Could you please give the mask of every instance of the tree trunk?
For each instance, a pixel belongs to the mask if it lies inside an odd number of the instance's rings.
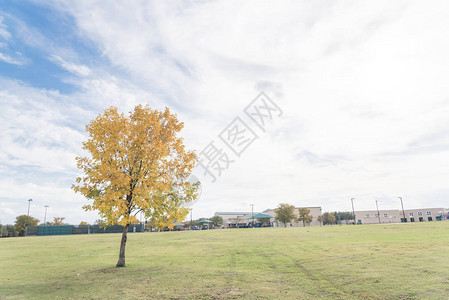
[[[121,241],[120,247],[119,258],[116,267],[125,267],[125,250],[127,238],[128,228],[129,224],[127,224],[124,228]]]

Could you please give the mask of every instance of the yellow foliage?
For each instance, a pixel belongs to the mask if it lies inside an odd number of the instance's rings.
[[[183,127],[183,123],[178,121],[177,116],[170,113],[168,107],[162,112],[139,105],[128,116],[118,113],[117,108],[111,107],[98,116],[85,127],[89,137],[83,144],[83,148],[89,152],[89,157],[76,157],[78,168],[84,172],[84,176],[76,179],[76,183],[72,187],[75,192],[80,192],[92,202],[82,207],[86,210],[98,210],[100,216],[106,219],[109,225],[115,224],[128,225],[137,221],[136,214],[142,211],[147,218],[152,218],[157,227],[173,226],[175,221],[184,219],[189,211],[182,206],[187,202],[193,201],[197,196],[195,192],[198,186],[191,186],[187,180],[197,160],[197,155],[192,151],[187,151],[183,144],[183,139],[177,136]]]
[[[67,225],[63,222],[65,218],[66,217],[54,217],[54,223],[53,221],[52,225]]]

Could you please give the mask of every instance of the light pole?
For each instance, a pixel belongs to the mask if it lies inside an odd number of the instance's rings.
[[[397,197],[401,200],[401,204],[403,213],[403,222],[407,222],[404,209],[402,197]]]
[[[27,232],[28,222],[29,216],[30,204],[32,200],[33,199],[28,199],[29,204],[28,209],[27,215],[26,226],[25,236],[27,236]]]
[[[44,221],[44,225],[46,225],[46,222],[47,208],[50,206],[48,205],[43,206],[45,207],[45,212]]]
[[[255,205],[256,204],[250,204],[252,211],[252,225],[254,229],[255,227],[254,220],[254,216],[253,209]]]
[[[140,228],[141,232],[144,232],[144,224],[142,222],[142,210],[140,213]]]
[[[379,225],[381,223],[380,219],[380,215],[378,207],[378,202],[376,199],[377,216],[378,214]]]
[[[353,211],[354,225],[356,224],[356,220],[354,208],[353,201],[355,198],[351,198],[352,209]]]
[[[322,209],[320,206],[320,216],[321,218],[320,225],[321,227],[323,222],[324,224],[323,214],[322,213]]]

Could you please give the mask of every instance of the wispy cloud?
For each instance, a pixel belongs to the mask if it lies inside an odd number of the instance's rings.
[[[49,59],[52,61],[56,63],[66,70],[76,75],[81,76],[87,76],[91,74],[91,72],[90,68],[85,65],[72,63],[73,62],[68,62],[63,59],[60,56],[54,55]]]
[[[4,17],[0,15],[0,37],[6,40],[10,39],[11,37],[11,35],[7,29],[7,27],[4,22]]]
[[[74,154],[70,152],[78,148],[83,135],[66,124],[78,109],[71,104],[67,105],[63,96],[50,91],[43,91],[35,88],[27,87],[17,82],[0,78],[0,96],[3,100],[0,109],[4,112],[4,116],[0,119],[0,123],[3,129],[0,135],[0,141],[4,146],[0,151],[0,156],[4,158],[2,165],[19,167],[25,165],[39,166],[44,170],[54,169],[61,170],[74,166],[73,158]]]
[[[26,62],[27,61],[22,59],[22,60],[14,58],[6,54],[4,54],[0,52],[0,60],[10,64],[21,65],[25,64]]]
[[[0,15],[0,49],[3,49],[3,51],[8,50],[8,42],[11,38],[11,33],[9,32],[4,20],[4,16]],[[0,52],[0,61],[2,61],[11,64],[18,65],[22,65],[26,63],[27,61],[22,55],[20,52],[17,52],[9,54],[2,52]]]

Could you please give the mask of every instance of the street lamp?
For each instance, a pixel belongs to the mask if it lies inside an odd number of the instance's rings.
[[[401,204],[403,213],[403,222],[407,222],[407,220],[405,214],[403,203],[402,197],[397,197],[401,200]]]
[[[50,206],[48,205],[43,206],[45,207],[45,212],[44,221],[44,225],[46,225],[46,222],[47,208]]]
[[[140,213],[140,228],[141,232],[144,232],[144,224],[142,222],[142,210]]]
[[[323,222],[324,224],[323,214],[322,213],[322,209],[320,206],[320,216],[321,218],[320,225],[321,227]]]
[[[254,220],[254,216],[253,209],[255,205],[256,204],[250,204],[252,211],[252,225],[254,229],[255,227]]]
[[[30,204],[32,200],[33,199],[28,199],[29,204],[28,209],[27,215],[26,226],[25,237],[27,234],[28,221],[29,217]]]
[[[354,226],[356,224],[356,220],[354,208],[353,201],[355,198],[351,198],[351,201],[353,213],[354,221]]]
[[[376,199],[377,216],[378,214],[379,225],[381,223],[380,219],[380,215],[378,207],[378,202]]]

